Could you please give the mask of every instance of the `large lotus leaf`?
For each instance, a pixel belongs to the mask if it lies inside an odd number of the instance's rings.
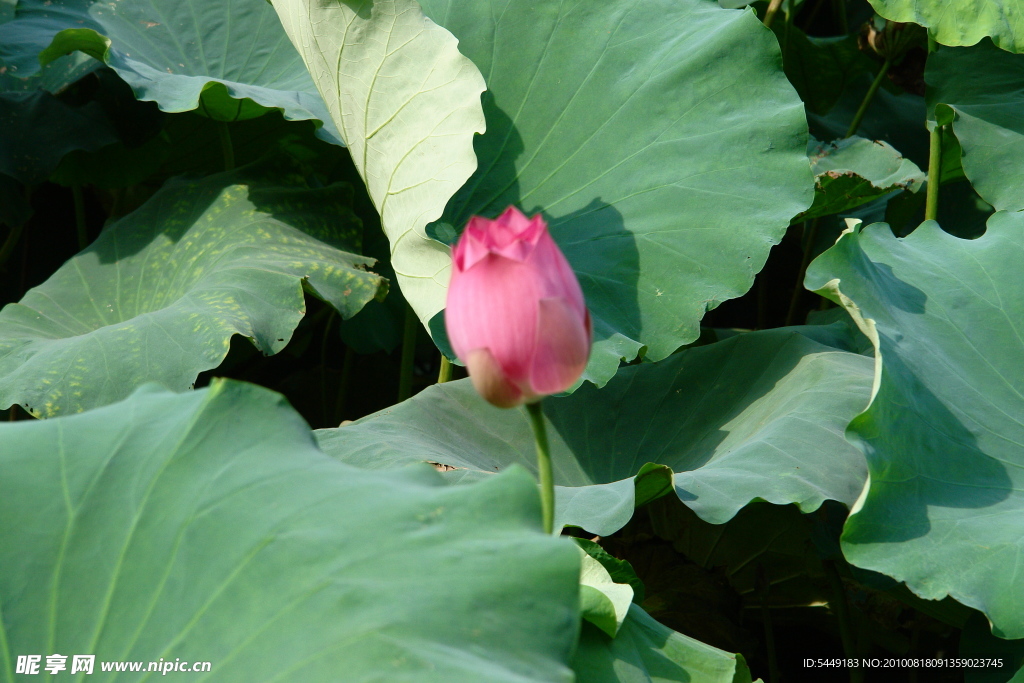
[[[924,184],[925,176],[913,162],[905,158],[889,144],[854,136],[828,143],[811,140],[808,146],[808,154],[815,177],[816,191],[813,205],[797,220],[824,216],[846,211],[900,189],[916,193]]]
[[[219,381],[207,390],[178,395],[146,386],[121,403],[53,420],[0,425],[0,597],[8,668],[14,654],[91,653],[100,661],[211,661],[211,680],[231,682],[272,681],[570,681],[568,662],[578,630],[578,549],[542,533],[537,488],[525,471],[508,472],[476,485],[450,488],[428,467],[384,474],[345,466],[319,452],[303,419],[278,395],[247,384]],[[143,676],[117,675],[118,680],[152,680]]]
[[[623,527],[637,506],[671,490],[673,476],[663,466],[672,469],[676,494],[703,518],[721,524],[756,497],[776,503],[795,502],[809,512],[829,498],[852,504],[864,484],[864,458],[841,436],[849,421],[867,405],[872,377],[872,359],[819,343],[793,330],[775,330],[739,335],[712,345],[687,349],[659,363],[626,367],[603,389],[587,385],[570,396],[544,400],[557,490],[556,523],[579,526],[603,536]],[[467,379],[429,388],[408,401],[338,429],[317,431],[322,449],[346,462],[369,468],[393,467],[408,461],[426,460],[469,470],[481,477],[517,463],[534,470],[533,438],[524,412],[494,408],[478,397]],[[826,338],[832,331],[801,328]]]
[[[961,160],[963,171],[982,198],[999,210],[1019,211],[1024,208],[1024,200],[1020,188],[1024,182],[1024,55],[1012,54],[996,48],[987,40],[976,46],[960,49],[941,49],[929,58],[925,77],[929,85],[928,101],[940,121],[952,121],[952,129],[962,148]]]
[[[479,169],[447,206],[433,233],[450,242],[473,214],[494,217],[512,203],[531,213],[542,212],[581,282],[594,323],[595,345],[585,377],[601,386],[616,372],[621,358],[633,359],[646,346],[646,359],[657,361],[699,336],[699,322],[706,311],[747,291],[792,217],[810,205],[813,185],[806,159],[806,123],[802,104],[781,70],[778,42],[750,10],[725,10],[701,0],[601,0],[586,3],[521,0],[423,0],[424,12],[457,36],[462,51],[482,70],[489,91],[483,96],[488,132],[476,141]]]
[[[358,220],[347,207],[352,189],[344,184],[314,190],[298,185],[280,185],[251,179],[256,170],[251,168],[198,180],[180,179],[168,183],[140,209],[106,228],[96,242],[62,266],[50,279],[0,311],[0,406],[18,403],[38,417],[74,412],[122,399],[143,382],[157,381],[174,390],[188,389],[200,372],[217,366],[227,353],[231,335],[244,334],[267,356],[283,348],[305,310],[304,286],[348,317],[384,290],[385,280],[365,270],[373,260],[341,250],[358,244]]]
[[[1019,0],[870,0],[871,5],[879,15],[892,21],[914,23],[927,27],[931,36],[940,44],[952,46],[968,46],[976,44],[985,37],[991,37],[998,47],[1011,52],[1024,52],[1024,4]]]
[[[351,2],[324,2],[317,0],[278,0],[273,4],[291,40],[299,50],[351,152],[393,248],[391,262],[403,294],[425,324],[443,307],[451,260],[448,248],[427,236],[426,225],[440,216],[446,203],[478,166],[471,140],[486,127],[479,95],[485,88],[480,72],[459,50],[458,42],[448,31],[427,19],[415,0],[355,0]]]
[[[272,8],[267,2],[228,0],[207,0],[203,2],[167,2],[163,0],[120,0],[116,3],[91,0],[20,0],[16,20],[0,26],[0,57],[9,62],[17,74],[24,77],[39,68],[39,63],[77,49],[106,62],[132,86],[140,99],[156,101],[163,110],[171,112],[189,111],[201,106],[216,118],[229,119],[262,113],[264,107],[282,109],[286,118],[298,120],[312,119],[324,123],[319,135],[332,142],[343,143],[297,51],[291,46]]]
[[[86,75],[102,68],[102,64],[89,56],[81,53],[75,53],[57,58],[27,77],[19,77],[16,69],[0,57],[0,92],[29,92],[38,88],[54,94],[59,93]]]
[[[842,549],[850,563],[895,577],[924,599],[952,598],[986,613],[998,637],[1024,638],[1024,587],[1015,568],[1024,560],[1024,456],[1019,445],[1024,441],[1024,352],[1020,324],[1024,314],[1024,281],[1018,276],[1024,255],[1024,214],[999,212],[990,219],[986,233],[975,240],[959,240],[927,221],[901,241],[883,223],[845,234],[832,249],[812,263],[805,285],[844,304],[878,345],[881,373],[871,408],[852,422],[848,433],[868,456],[869,482],[845,526]]]
[[[84,53],[60,56],[41,68],[35,58],[39,51],[39,46],[12,45],[8,44],[10,27],[3,27],[17,17],[18,0],[0,0],[0,34],[4,39],[0,41],[0,92],[24,91],[42,88],[52,93],[57,92],[101,65]],[[28,67],[24,73],[20,73],[20,64]]]
[[[627,616],[614,640],[591,624],[585,623],[572,664],[579,683],[675,683],[681,681],[692,683],[750,683],[751,676],[742,655],[728,653],[674,631],[659,623],[637,605],[631,605]]]

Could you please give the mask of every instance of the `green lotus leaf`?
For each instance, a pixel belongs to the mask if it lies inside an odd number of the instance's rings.
[[[373,260],[343,250],[358,248],[359,222],[349,208],[351,186],[340,184],[320,189],[260,179],[268,170],[251,167],[199,180],[179,179],[169,182],[137,211],[107,226],[99,238],[21,300],[0,310],[0,405],[20,404],[37,417],[76,412],[124,398],[143,382],[157,381],[174,390],[187,390],[200,372],[217,366],[226,355],[232,334],[244,334],[267,356],[282,350],[305,310],[303,290],[307,289],[348,317],[386,290],[386,280],[366,270]]]
[[[997,637],[1024,638],[1024,586],[1011,568],[1024,560],[1022,457],[1024,402],[1024,349],[1020,329],[1024,284],[1018,273],[1024,254],[1024,214],[999,212],[989,220],[985,235],[970,241],[947,234],[935,222],[926,222],[904,239],[895,238],[885,223],[845,233],[835,246],[812,263],[804,285],[843,304],[876,344],[881,369],[870,408],[851,423],[848,434],[868,456],[869,483],[846,523],[842,539],[844,556],[853,564],[892,576],[924,599],[935,600],[948,596],[986,613]]]
[[[579,683],[674,683],[682,680],[691,683],[750,683],[751,676],[742,655],[728,653],[676,632],[659,623],[636,604],[630,606],[628,614],[617,636],[613,639],[591,624],[584,623],[579,645],[573,660],[573,667]]]
[[[608,635],[614,637],[620,628],[634,599],[633,589],[629,584],[616,582],[602,563],[580,548],[581,566],[580,587],[581,615],[583,619],[595,625]]]
[[[120,0],[114,3],[91,0],[20,0],[16,19],[0,26],[0,55],[19,76],[30,75],[43,63],[77,50],[108,64],[131,85],[140,99],[156,101],[165,112],[180,112],[200,108],[216,119],[231,120],[258,115],[270,108],[281,109],[287,119],[298,120],[312,119],[323,124],[318,135],[339,145],[343,143],[301,59],[288,40],[271,6],[264,2],[233,2],[229,0],[207,0],[203,2],[166,2],[159,0]]]
[[[892,21],[915,23],[926,27],[937,42],[948,46],[968,46],[976,44],[985,37],[990,37],[998,47],[1011,52],[1024,52],[1024,5],[1018,0],[868,0],[879,15]]]
[[[781,70],[778,42],[750,10],[725,10],[701,0],[601,0],[584,4],[522,0],[423,0],[424,13],[458,37],[460,49],[479,67],[489,88],[483,99],[488,131],[475,142],[479,169],[452,199],[431,233],[450,243],[472,215],[494,217],[513,203],[529,213],[542,212],[581,282],[594,323],[595,345],[585,378],[602,386],[618,369],[621,358],[634,359],[644,348],[645,358],[656,362],[699,336],[699,322],[708,309],[746,292],[793,216],[810,206],[813,185],[806,159],[806,122],[801,102]]]
[[[458,50],[458,41],[446,30],[426,18],[415,0],[357,0],[341,3],[326,3],[307,0],[278,0],[273,4],[291,40],[299,50],[351,152],[392,246],[391,259],[401,291],[425,324],[443,307],[451,260],[448,248],[426,235],[426,224],[440,216],[447,201],[476,169],[477,160],[471,143],[475,134],[483,132],[485,124],[479,96],[485,87],[478,68]]]
[[[942,123],[951,122],[953,132],[962,149],[961,162],[964,173],[982,198],[998,210],[1017,211],[1024,209],[1024,198],[1019,189],[1024,180],[1024,88],[1021,84],[1024,77],[1024,55],[1011,54],[995,47],[987,40],[973,47],[958,49],[942,49],[929,58],[927,67],[928,101],[933,121],[937,115]]]
[[[882,141],[874,141],[854,136],[828,143],[811,140],[807,148],[816,182],[816,194],[811,208],[794,220],[802,220],[834,214],[849,210],[900,189],[916,193],[925,183],[925,174],[911,161],[905,158],[890,145]]]
[[[643,583],[636,574],[635,570],[628,561],[614,557],[596,542],[574,536],[573,541],[587,554],[602,565],[616,583],[627,584],[633,589],[632,601],[638,604],[643,603],[645,592]]]
[[[544,406],[551,441],[556,493],[556,525],[576,525],[603,537],[624,526],[637,506],[673,491],[704,519],[722,524],[753,499],[799,504],[806,512],[816,509],[826,498],[852,504],[863,487],[864,458],[842,436],[847,423],[867,405],[873,373],[871,359],[833,346],[845,325],[823,328],[780,329],[739,335],[715,344],[687,349],[659,363],[626,367],[602,390],[588,384],[569,397],[545,399]],[[533,438],[524,412],[494,408],[481,399],[467,379],[428,388],[408,401],[340,428],[315,432],[323,451],[348,463],[369,468],[384,468],[422,459],[459,468],[451,473],[462,480],[479,479],[514,464],[535,469]]]
[[[524,471],[509,472],[472,486],[450,487],[425,466],[394,473],[366,472],[342,464],[317,451],[306,422],[278,395],[251,385],[220,380],[208,389],[179,395],[146,386],[122,402],[77,415],[0,425],[0,607],[3,613],[5,671],[13,671],[14,653],[94,653],[96,675],[102,661],[211,661],[210,679],[224,682],[287,681],[452,681],[572,681],[568,663],[578,632],[579,553],[571,543],[542,534],[537,486]],[[109,679],[153,680],[154,674],[108,674]]]

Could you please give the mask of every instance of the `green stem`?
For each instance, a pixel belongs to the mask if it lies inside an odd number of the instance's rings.
[[[770,28],[782,4],[782,0],[771,0],[764,17],[763,22],[766,27]]]
[[[890,68],[892,64],[891,60],[886,59],[864,97],[844,137],[848,138],[854,135],[860,126],[868,108]]]
[[[926,191],[925,220],[933,220],[937,219],[941,165],[942,135],[942,127],[936,123],[930,132],[930,147],[928,173],[928,179]]]
[[[72,187],[78,244],[79,250],[83,250],[87,247],[89,242],[85,215],[84,198],[81,185],[75,183]]]
[[[834,561],[826,560],[823,564],[832,595],[829,604],[838,618],[840,635],[845,655],[848,659],[857,659],[857,650],[852,621],[844,585]],[[850,683],[864,683],[863,670],[859,668],[849,668]]]
[[[403,401],[411,396],[412,392],[413,375],[418,321],[416,315],[411,307],[407,306],[404,325],[398,398],[399,402]]]
[[[11,228],[0,250],[0,267],[6,263],[18,242],[22,233],[24,228],[24,223],[9,227]]]
[[[550,534],[554,532],[554,491],[551,459],[541,403],[537,402],[526,404],[526,409],[529,416],[535,440],[538,468],[538,476],[541,500],[543,525],[545,533]]]
[[[232,171],[235,167],[235,160],[233,148],[233,144],[231,139],[230,132],[227,122],[222,121],[218,121],[216,125],[224,159],[224,163],[225,171]]]
[[[438,379],[438,383],[444,383],[450,381],[452,376],[452,364],[442,352],[441,357],[441,361]]]
[[[803,284],[806,274],[815,240],[819,222],[819,218],[816,218],[806,224],[805,234],[803,241],[803,254],[797,280],[792,293],[785,321],[785,326],[789,326],[793,324],[796,316],[801,294],[804,289]]]

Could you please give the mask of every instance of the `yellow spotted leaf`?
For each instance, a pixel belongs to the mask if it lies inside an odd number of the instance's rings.
[[[347,319],[386,290],[387,280],[367,270],[374,260],[357,255],[361,225],[349,208],[351,188],[343,183],[319,189],[259,179],[255,168],[203,178],[171,180],[137,211],[106,227],[100,237],[17,303],[0,310],[0,407],[18,403],[38,417],[77,412],[123,399],[144,382],[156,381],[175,391],[187,390],[201,372],[218,366],[227,353],[232,335],[245,335],[267,356],[282,350],[305,311],[304,288],[336,308]]]

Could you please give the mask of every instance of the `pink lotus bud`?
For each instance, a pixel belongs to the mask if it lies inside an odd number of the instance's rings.
[[[590,317],[573,270],[550,235],[540,214],[529,219],[513,206],[495,220],[473,216],[453,250],[453,267],[445,313],[448,335],[454,351],[466,365],[476,390],[488,401],[500,407],[511,407],[568,389],[579,379],[587,363],[591,345]]]

